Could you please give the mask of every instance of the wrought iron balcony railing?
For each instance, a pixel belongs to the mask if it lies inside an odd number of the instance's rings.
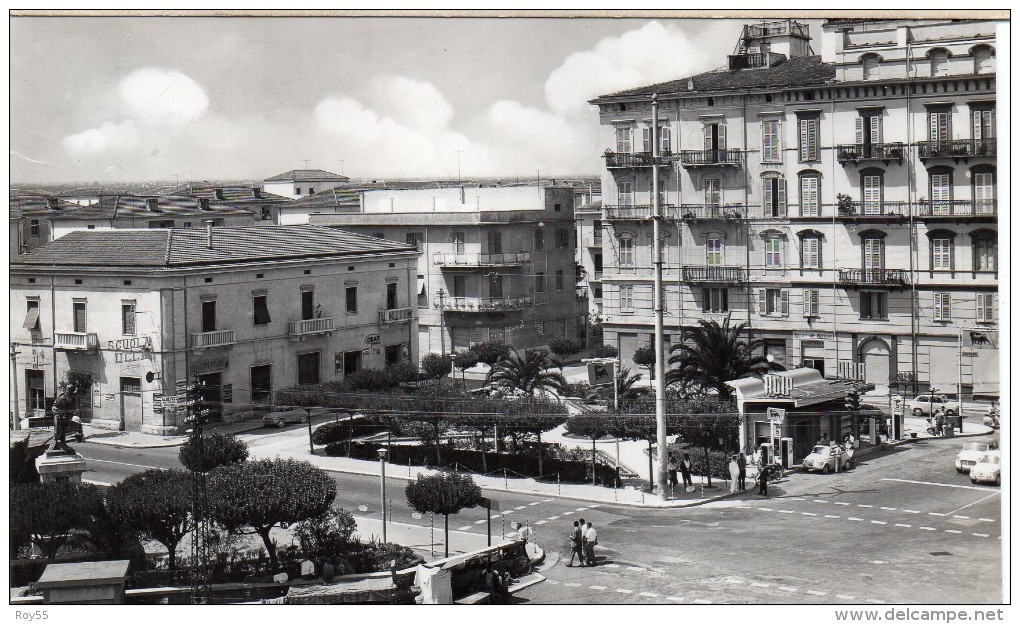
[[[747,207],[739,204],[717,205],[683,204],[677,210],[681,219],[730,220],[743,219],[747,218]]]
[[[444,267],[473,267],[496,266],[517,266],[531,262],[530,252],[500,253],[491,254],[475,253],[452,253],[436,252],[434,256],[434,264]]]
[[[964,217],[995,217],[997,213],[996,200],[923,200],[917,203],[917,216],[921,218],[941,218]]]
[[[965,139],[917,142],[919,159],[952,158],[963,158],[977,156],[996,156],[996,139]]]
[[[640,168],[651,167],[654,161],[651,152],[640,152],[624,153],[620,152],[606,151],[603,155],[606,161],[606,168]],[[666,158],[672,155],[668,152],[660,152],[660,158]],[[663,166],[667,164],[660,161]]]
[[[841,163],[853,163],[861,161],[871,160],[895,161],[902,163],[907,146],[902,143],[875,143],[871,144],[843,144],[837,146],[837,160]]]
[[[730,166],[739,166],[741,163],[741,153],[739,149],[711,149],[707,150],[684,150],[679,153],[679,162],[684,167]]]
[[[844,219],[865,219],[872,218],[879,219],[892,217],[901,218],[909,216],[909,203],[900,201],[851,201],[837,206],[837,217]]]
[[[506,310],[520,310],[533,306],[533,301],[531,297],[482,298],[478,297],[448,297],[443,300],[442,306],[444,311],[467,312],[488,312]]]
[[[866,286],[892,286],[901,287],[908,284],[908,271],[900,269],[839,269],[838,274],[839,282],[845,285]]]
[[[689,282],[728,283],[737,283],[747,281],[747,267],[733,266],[697,265],[699,266],[682,266],[682,281]]]
[[[651,219],[654,213],[653,205],[645,204],[637,205],[606,205],[606,220],[646,220]],[[672,219],[677,218],[678,214],[676,205],[661,205],[662,214],[665,218]]]

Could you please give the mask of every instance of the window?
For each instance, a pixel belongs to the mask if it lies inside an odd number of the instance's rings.
[[[880,113],[876,112],[867,112],[862,114],[855,119],[855,143],[864,147],[862,156],[866,158],[872,157],[871,146],[882,143],[882,118]]]
[[[564,271],[560,269],[555,271],[555,287],[556,291],[562,291],[564,287]]]
[[[620,206],[633,206],[633,185],[631,181],[622,180],[618,182],[618,201]]]
[[[862,291],[860,294],[860,318],[866,320],[887,320],[887,293],[874,291]]]
[[[358,290],[357,286],[347,286],[345,289],[345,296],[346,312],[349,314],[356,314],[358,311]]]
[[[36,219],[32,219],[30,222],[30,237],[38,237],[40,234],[40,222]]]
[[[544,250],[544,228],[538,226],[534,231],[534,250]]]
[[[397,282],[388,282],[386,285],[386,310],[393,310],[398,307]]]
[[[806,318],[816,318],[820,316],[820,291],[816,289],[805,289],[803,292],[803,316]]]
[[[135,317],[136,313],[136,305],[135,301],[122,301],[121,311],[122,329],[122,335],[134,335],[136,332],[136,321]]]
[[[629,267],[634,265],[634,239],[628,237],[619,239],[619,265]]]
[[[490,231],[487,233],[488,253],[493,254],[502,254],[501,232],[497,231]]]
[[[992,109],[984,109],[980,110],[972,110],[971,114],[972,118],[972,138],[976,141],[983,141],[995,138],[995,111]]]
[[[295,194],[297,195],[301,195],[302,193],[302,189],[299,187],[295,187]]]
[[[424,233],[420,232],[407,232],[406,235],[406,243],[411,246],[415,246],[418,251],[423,251]]]
[[[704,183],[705,207],[718,207],[721,203],[721,187],[720,180],[715,178],[707,178]]]
[[[708,162],[716,162],[724,158],[724,153],[727,148],[727,136],[725,124],[719,123],[710,123],[704,125],[704,147],[706,158]]]
[[[819,127],[819,118],[816,116],[802,117],[799,120],[799,160],[803,162],[819,161],[819,145],[818,141]]]
[[[802,239],[801,250],[801,267],[804,269],[821,269],[821,239],[817,236],[813,235],[811,236],[806,236]]]
[[[537,272],[535,278],[535,287],[536,293],[545,293],[545,276],[544,272]]]
[[[779,162],[781,158],[781,145],[780,124],[780,120],[766,120],[762,122],[762,160],[765,162]]]
[[[451,240],[453,244],[455,253],[460,254],[465,252],[465,232],[453,232],[451,235]]]
[[[976,321],[980,323],[990,323],[995,322],[996,317],[995,296],[993,293],[978,293],[976,296]]]
[[[601,277],[599,274],[603,272],[603,257],[601,253],[593,254],[593,268],[596,274],[596,279]]]
[[[872,169],[861,173],[861,182],[863,206],[863,215],[881,215],[884,210],[883,206],[884,188],[884,174],[879,170]]]
[[[947,141],[951,139],[950,112],[948,109],[934,109],[929,111],[929,141]]]
[[[783,268],[783,263],[782,253],[783,241],[779,236],[770,236],[765,239],[765,266],[768,268]]]
[[[953,269],[953,238],[946,236],[937,235],[932,237],[930,242],[931,266],[933,270],[950,271]]]
[[[932,215],[952,215],[952,189],[953,185],[952,174],[952,169],[946,168],[931,171],[929,177],[929,187]]]
[[[343,355],[343,375],[349,375],[361,370],[361,350],[346,352]]]
[[[270,324],[271,320],[267,303],[267,295],[263,293],[261,294],[253,294],[253,313],[254,325],[258,326]]]
[[[555,245],[557,249],[565,249],[570,247],[570,232],[568,229],[558,228],[555,231]]]
[[[459,276],[454,276],[453,289],[453,296],[459,298],[466,297],[466,276],[457,275]]]
[[[27,401],[26,410],[45,410],[45,373],[41,370],[36,370],[26,369],[25,374],[27,391],[26,396]]]
[[[710,237],[706,239],[706,264],[710,266],[721,266],[723,263],[723,248],[722,239],[718,237]]]
[[[759,311],[761,316],[789,316],[789,291],[786,289],[759,289]]]
[[[87,329],[87,323],[86,302],[82,301],[73,301],[73,325],[75,333],[86,333]]]
[[[503,276],[495,273],[493,273],[490,278],[489,283],[489,296],[492,298],[503,298]]]
[[[883,281],[881,273],[884,269],[884,239],[876,235],[863,236],[862,243],[862,268],[866,271],[865,280]]]
[[[862,57],[863,75],[863,80],[874,80],[880,78],[880,59],[879,55],[869,54]]]
[[[628,127],[618,127],[616,130],[616,153],[632,153],[632,145],[631,141],[632,135],[632,129]]]
[[[596,299],[601,299],[603,296],[603,290],[601,285],[592,285],[593,297]]]
[[[41,331],[40,320],[40,301],[37,299],[27,299],[27,312],[23,327],[32,332],[37,332]]]
[[[947,292],[934,292],[934,320],[937,322],[948,322],[952,320],[951,313],[951,294]]]
[[[814,217],[819,216],[820,207],[819,194],[819,176],[815,173],[805,173],[800,176],[800,198],[801,216],[810,217]]]
[[[993,233],[986,231],[972,234],[973,260],[973,271],[982,271],[993,272],[997,270],[997,236]]]
[[[994,172],[986,172],[972,171],[972,193],[974,204],[974,213],[986,215],[995,214],[995,176]]]
[[[602,241],[602,222],[599,220],[595,220],[593,223],[593,241],[595,245],[601,245]]]
[[[271,208],[267,206],[263,206],[260,210],[260,214],[261,220],[271,220],[272,216],[271,212]],[[186,224],[186,227],[190,227],[190,224]]]
[[[298,385],[316,384],[320,382],[320,354],[317,350],[316,352],[297,354],[298,374]]]
[[[787,209],[786,182],[784,178],[775,175],[771,175],[763,178],[763,193],[764,215],[767,218],[781,218],[786,216]]]
[[[619,293],[620,301],[620,307],[621,311],[633,311],[633,285],[621,285]]]
[[[312,320],[315,316],[314,290],[307,288],[301,291],[301,320]]]
[[[937,49],[929,52],[930,66],[930,75],[934,77],[937,76],[943,76],[948,74],[948,61],[949,55],[947,50],[941,49]]]
[[[980,74],[994,71],[993,59],[994,53],[990,47],[986,46],[979,46],[974,48],[973,53],[974,69],[974,73]]]
[[[703,312],[712,313],[722,313],[728,311],[728,289],[724,288],[702,288],[702,306]]]
[[[660,150],[660,154],[666,155],[671,154],[671,129],[667,126],[659,127]]]
[[[266,365],[254,366],[250,367],[250,377],[251,399],[251,403],[270,403],[272,399],[271,365],[267,364]]]
[[[202,332],[209,332],[216,331],[216,300],[206,300],[201,302]]]

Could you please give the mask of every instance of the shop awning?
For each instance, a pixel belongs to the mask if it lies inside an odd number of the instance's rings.
[[[789,396],[778,396],[767,391],[765,380],[758,378],[746,378],[724,382],[734,389],[738,400],[744,403],[761,404],[792,403],[794,407],[801,407],[843,398],[849,390],[855,389],[856,382],[843,380],[829,380],[822,377],[820,372],[813,368],[802,368],[774,373],[771,376],[789,378]]]
[[[38,322],[40,310],[37,306],[28,310],[24,323],[23,328],[31,330],[35,328]]]

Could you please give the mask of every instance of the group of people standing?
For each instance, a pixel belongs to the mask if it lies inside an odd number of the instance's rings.
[[[746,471],[747,463],[746,458],[743,453],[739,453],[732,455],[727,466],[731,477],[730,484],[730,493],[746,490],[745,482],[746,478]]]
[[[566,567],[573,567],[574,556],[579,556],[579,562],[582,567],[596,565],[596,561],[594,548],[597,543],[597,532],[590,521],[586,522],[583,518],[573,522],[573,529],[570,535],[571,547],[571,557]]]
[[[692,476],[692,462],[688,453],[683,453],[682,459],[678,460],[674,454],[670,454],[667,463],[667,471],[669,484],[672,489],[678,485],[677,473],[679,471],[682,477],[685,488],[693,487]]]

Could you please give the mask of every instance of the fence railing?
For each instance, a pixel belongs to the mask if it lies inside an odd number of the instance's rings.
[[[935,158],[953,158],[977,156],[996,156],[996,141],[993,137],[989,139],[965,139],[930,141],[917,142],[918,157],[922,159]]]
[[[684,150],[679,153],[679,160],[682,166],[687,167],[721,165],[732,166],[739,165],[741,161],[741,153],[739,149],[711,149],[707,150]]]
[[[993,216],[997,214],[996,200],[926,200],[917,203],[917,216],[922,217],[982,216]]]
[[[702,265],[698,266],[682,266],[682,280],[688,282],[701,282],[724,283],[742,282],[747,280],[747,270],[745,267],[733,266],[717,266]]]
[[[396,309],[380,310],[379,313],[379,322],[382,324],[386,324],[410,321],[413,317],[413,308],[394,308]]]
[[[844,284],[861,285],[869,285],[902,286],[908,284],[908,271],[900,269],[839,269],[838,276],[840,282]]]
[[[904,143],[873,143],[869,144],[842,144],[837,146],[837,159],[840,163],[864,160],[894,160],[902,162],[906,147]]]
[[[220,346],[230,345],[236,342],[235,337],[235,330],[229,329],[227,330],[219,330],[207,332],[192,333],[192,347],[197,348]]]
[[[81,350],[85,351],[98,349],[98,338],[96,333],[78,332],[55,332],[54,344],[55,348],[66,350]]]

